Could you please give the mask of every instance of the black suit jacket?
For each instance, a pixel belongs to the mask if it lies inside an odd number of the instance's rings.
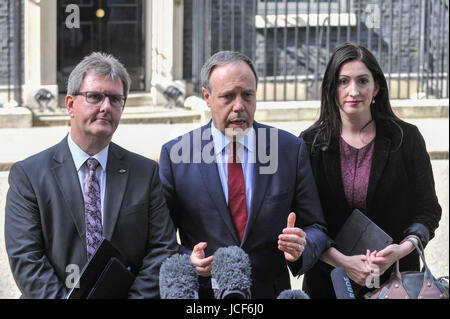
[[[430,160],[423,137],[415,126],[402,121],[376,121],[376,134],[367,194],[365,214],[393,238],[395,243],[399,243],[409,234],[415,234],[420,236],[424,245],[433,237],[441,216],[441,209],[435,192],[433,174]],[[348,204],[345,196],[342,179],[340,163],[339,142],[336,137],[332,139],[328,150],[324,151],[318,148],[315,152],[311,152],[311,146],[314,139],[314,134],[308,133],[303,136],[310,153],[312,169],[317,185],[330,236],[334,238],[353,210]],[[321,298],[335,298],[330,276],[331,266],[319,261],[304,277],[304,288],[312,297]],[[419,270],[419,256],[414,252],[399,260],[401,271],[412,270]],[[387,270],[381,278],[381,282],[388,279],[391,270]]]
[[[216,163],[207,161],[214,153],[213,140],[209,130],[212,122],[163,145],[160,158],[160,174],[166,199],[174,222],[179,231],[182,245],[190,251],[198,242],[205,241],[209,244],[205,250],[206,257],[212,255],[218,248],[233,245],[240,246],[249,256],[252,269],[252,298],[275,298],[282,290],[290,288],[290,279],[284,255],[277,247],[278,236],[286,226],[288,214],[292,211],[297,214],[296,226],[303,228],[307,234],[307,246],[302,256],[296,263],[288,263],[295,275],[300,274],[312,267],[328,244],[324,219],[312,173],[305,144],[302,140],[287,132],[255,123],[257,149],[263,148],[264,154],[277,153],[277,170],[271,174],[261,174],[260,168],[269,166],[258,158],[254,166],[254,183],[251,210],[242,242],[239,241],[223,192]],[[270,129],[277,131],[275,140],[270,140]],[[174,160],[182,153],[186,155],[183,161]]]
[[[66,279],[73,271],[67,265],[77,265],[81,271],[87,260],[84,212],[84,201],[77,173],[68,145],[66,136],[59,144],[13,165],[9,177],[10,188],[7,195],[5,225],[5,242],[14,279],[25,298],[64,298],[68,291]],[[159,297],[159,269],[162,262],[177,250],[175,232],[161,190],[157,163],[148,159],[128,151],[110,142],[106,172],[106,183],[103,228],[103,236],[121,251],[126,264],[137,277],[129,292],[129,298],[150,298]]]

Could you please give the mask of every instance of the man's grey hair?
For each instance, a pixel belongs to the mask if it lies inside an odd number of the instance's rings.
[[[237,62],[242,61],[248,64],[252,71],[255,77],[256,81],[256,87],[258,83],[258,79],[256,71],[252,61],[248,56],[239,52],[231,51],[219,51],[213,55],[206,61],[201,70],[201,83],[202,87],[206,88],[209,93],[211,90],[209,79],[212,72],[215,67]]]
[[[131,79],[126,69],[121,62],[113,56],[109,54],[98,52],[94,52],[87,56],[72,70],[68,80],[67,94],[72,95],[78,94],[83,82],[85,75],[89,72],[99,75],[103,75],[107,78],[115,79],[118,78],[122,81],[123,87],[123,94],[126,98],[128,95],[131,83]]]

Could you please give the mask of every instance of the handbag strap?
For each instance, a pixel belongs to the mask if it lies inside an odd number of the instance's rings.
[[[429,282],[432,282],[434,277],[433,276],[426,262],[424,254],[424,249],[422,244],[420,238],[414,235],[410,235],[405,239],[412,243],[419,255],[422,261],[423,265],[422,273],[423,272],[425,273],[423,278]],[[417,244],[413,239],[411,238],[416,238],[417,240]],[[398,268],[398,260],[397,262],[397,270]]]
[[[424,249],[421,241],[419,237],[415,235],[410,235],[405,239],[400,243],[400,244],[405,241],[410,241],[413,245],[415,249],[418,253],[422,261],[424,266],[423,267],[422,272],[425,271],[425,279],[432,278],[431,272],[430,272],[425,260],[424,254],[423,253]],[[393,269],[393,272],[398,279],[401,279],[401,273],[399,267],[399,260],[397,260],[395,269]],[[417,244],[414,240],[410,239],[413,238],[417,239]]]
[[[410,235],[404,240],[407,240],[412,242],[413,244],[416,248],[417,250],[418,248],[416,246],[418,243],[419,248],[420,246],[420,251],[424,252],[424,248],[422,243],[420,239],[417,235]],[[411,241],[411,239],[411,238],[415,238],[417,241],[417,244],[414,241]]]

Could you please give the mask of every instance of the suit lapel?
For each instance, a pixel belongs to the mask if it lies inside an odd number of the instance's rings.
[[[129,173],[129,167],[124,158],[124,154],[114,143],[110,143],[108,154],[108,159],[106,171],[106,185],[105,196],[104,211],[103,234],[106,239],[111,240],[122,203],[127,184]]]
[[[199,170],[204,184],[212,201],[216,207],[227,228],[235,241],[240,242],[232,220],[228,205],[227,204],[221,184],[220,176],[219,175],[216,162],[206,163],[202,160],[200,164],[200,168]],[[211,124],[211,120],[209,123],[201,128],[201,149],[194,149],[192,153],[208,151],[214,152],[214,148],[207,147],[208,143],[213,143],[213,138],[210,130]],[[210,158],[215,154],[211,153],[203,158]],[[209,130],[209,132],[205,132],[205,130]]]
[[[80,237],[80,238],[85,246],[84,200],[77,172],[68,146],[67,137],[66,138],[58,144],[53,158],[55,165],[52,169],[54,176],[58,186],[61,191],[63,198],[67,205],[70,214]]]
[[[249,236],[253,226],[261,210],[261,206],[264,200],[272,174],[261,174],[261,167],[268,165],[260,162],[259,153],[259,146],[264,147],[267,155],[271,151],[278,151],[276,150],[270,150],[270,129],[260,126],[258,123],[254,122],[254,127],[256,135],[256,149],[254,170],[253,191],[253,196],[251,200],[251,211],[249,212],[249,216],[241,246],[244,244]],[[263,130],[265,131],[265,143],[260,139],[264,138],[264,137],[259,134]]]

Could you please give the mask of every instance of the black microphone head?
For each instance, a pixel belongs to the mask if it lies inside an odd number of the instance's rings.
[[[216,299],[250,299],[251,295],[250,288],[252,283],[251,280],[251,265],[248,255],[240,248],[236,246],[218,248],[214,255],[212,263],[211,277],[214,294]]]
[[[337,299],[355,299],[355,295],[352,287],[351,282],[347,275],[345,271],[342,267],[338,267],[331,271],[331,277],[334,289]]]
[[[284,290],[278,295],[277,299],[310,299],[310,298],[306,293],[301,290]]]
[[[160,287],[160,293],[161,299],[198,299],[198,294],[199,286],[196,268],[195,267],[190,260],[190,256],[185,254],[175,254],[164,261],[160,269],[159,283]]]

